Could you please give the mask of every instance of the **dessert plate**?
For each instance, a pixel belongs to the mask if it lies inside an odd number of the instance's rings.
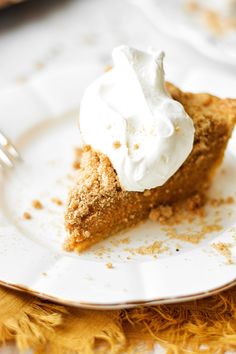
[[[236,284],[236,205],[233,201],[236,197],[236,148],[236,138],[231,139],[223,164],[215,178],[209,194],[215,200],[206,207],[206,216],[199,217],[170,226],[148,221],[129,231],[115,236],[96,245],[88,251],[81,254],[63,252],[62,244],[66,236],[63,217],[68,189],[72,183],[73,167],[73,150],[80,145],[77,129],[78,109],[63,115],[53,114],[53,104],[63,96],[56,93],[53,86],[53,96],[46,92],[39,83],[0,95],[0,129],[11,138],[21,154],[23,161],[16,164],[13,169],[1,171],[0,179],[0,284],[34,294],[60,303],[88,308],[100,309],[133,307],[139,305],[167,303],[200,298],[227,288]],[[61,113],[68,106],[60,108]],[[44,87],[51,87],[48,83]]]
[[[213,60],[217,60],[224,63],[235,65],[236,63],[236,31],[232,31],[228,34],[223,36],[214,36],[205,28],[203,24],[199,21],[185,9],[185,0],[178,0],[174,1],[170,0],[161,1],[155,0],[148,0],[144,1],[140,0],[131,0],[131,2],[139,6],[152,22],[157,27],[164,32],[178,39],[179,38],[184,40],[194,47],[196,49]]]

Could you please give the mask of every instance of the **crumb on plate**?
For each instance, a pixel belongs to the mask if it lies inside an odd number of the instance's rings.
[[[62,200],[56,197],[53,197],[51,200],[53,203],[60,206],[64,204],[63,203]]]
[[[106,267],[109,269],[112,269],[113,268],[113,264],[109,262],[110,263],[106,263]]]
[[[30,213],[28,212],[24,212],[23,217],[25,220],[29,220],[33,218],[32,217]]]
[[[32,206],[36,209],[43,209],[43,207],[42,203],[38,200],[33,200],[32,202]]]
[[[212,246],[215,250],[219,252],[221,255],[225,257],[228,264],[233,264],[231,248],[233,244],[221,242],[216,242],[218,243],[213,243]]]

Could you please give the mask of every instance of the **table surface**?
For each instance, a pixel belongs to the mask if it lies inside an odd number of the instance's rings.
[[[78,67],[81,71],[81,80],[78,92],[78,103],[86,86],[103,71],[105,66],[111,64],[111,52],[113,47],[123,44],[145,49],[151,46],[156,49],[163,49],[166,53],[165,67],[166,78],[184,89],[195,91],[207,91],[224,96],[236,96],[236,67],[209,60],[189,45],[179,40],[171,38],[159,31],[131,1],[125,0],[38,0],[34,0],[0,11],[0,91],[16,85],[21,85],[32,78],[40,72],[59,70],[64,67]],[[0,354],[16,354],[17,350],[13,347],[0,349]]]

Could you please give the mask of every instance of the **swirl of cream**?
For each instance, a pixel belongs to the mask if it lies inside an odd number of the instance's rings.
[[[114,67],[99,78],[86,89],[81,104],[79,125],[82,141],[108,156],[118,176],[121,186],[128,191],[142,191],[163,185],[181,166],[192,150],[194,137],[194,128],[192,119],[188,116],[181,104],[170,97],[165,88],[163,64],[164,53],[145,52],[125,46],[120,46],[113,50]]]

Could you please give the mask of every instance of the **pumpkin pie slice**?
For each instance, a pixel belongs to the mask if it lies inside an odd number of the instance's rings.
[[[152,209],[161,206],[171,206],[176,203],[181,202],[195,195],[204,195],[210,184],[216,170],[222,161],[226,147],[236,121],[236,100],[228,99],[221,99],[208,94],[199,94],[185,93],[171,84],[167,84],[167,89],[173,98],[181,103],[188,115],[192,118],[195,128],[194,146],[189,156],[176,173],[162,186],[141,192],[132,192],[123,190],[120,184],[116,172],[112,166],[108,157],[101,153],[93,150],[90,146],[86,146],[82,149],[78,168],[75,183],[69,194],[68,203],[65,215],[65,224],[68,235],[65,245],[65,250],[81,252],[98,242],[120,231],[130,228],[147,219]]]

